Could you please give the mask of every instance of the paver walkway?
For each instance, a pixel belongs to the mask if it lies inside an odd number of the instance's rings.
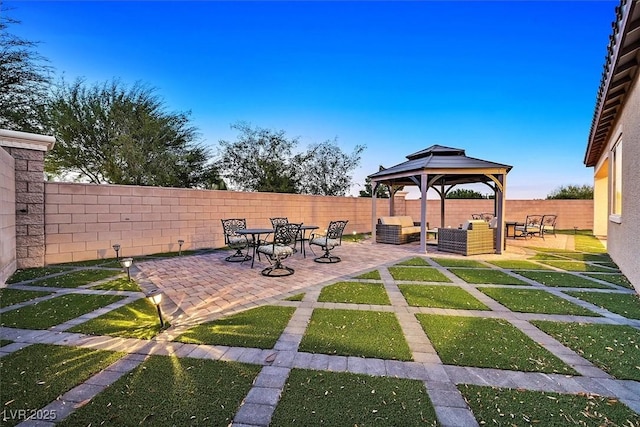
[[[529,322],[538,319],[629,325],[640,329],[640,321],[628,319],[562,293],[555,293],[604,317],[548,315],[513,312],[426,257],[428,262],[452,280],[453,284],[462,288],[487,305],[492,311],[456,310],[409,306],[386,267],[418,255],[417,245],[376,245],[364,243],[345,243],[337,252],[344,258],[340,264],[322,265],[300,256],[289,258],[285,263],[297,270],[293,276],[277,279],[261,277],[260,270],[264,265],[257,262],[253,270],[250,265],[224,262],[225,251],[195,256],[146,261],[136,266],[132,273],[143,288],[158,287],[169,297],[162,305],[172,318],[172,327],[151,341],[87,335],[64,332],[73,325],[102,313],[104,309],[47,330],[28,330],[0,327],[0,337],[15,342],[0,348],[0,358],[32,343],[46,343],[128,352],[128,356],[71,390],[42,409],[57,411],[59,421],[71,413],[76,404],[91,398],[138,365],[149,355],[169,355],[257,364],[264,366],[235,416],[233,426],[268,426],[291,369],[299,368],[415,379],[423,381],[442,426],[472,426],[479,425],[455,384],[472,384],[566,393],[593,393],[618,399],[640,414],[640,382],[615,379]],[[416,312],[498,318],[508,321],[577,371],[579,375],[573,376],[447,365],[443,364],[415,316]],[[389,311],[395,313],[413,356],[412,362],[306,353],[297,350],[314,308]],[[265,304],[291,306],[297,309],[272,350],[178,343],[170,341],[190,326],[234,312]],[[392,306],[322,303],[316,301],[323,286],[378,268]],[[526,251],[515,244],[502,256],[477,256],[470,259],[524,259]],[[563,248],[570,245],[570,235],[548,242]],[[23,426],[50,426],[53,422],[31,420],[19,424]],[[303,301],[284,301],[285,296],[305,292]],[[629,289],[609,284],[611,292],[632,293]],[[122,293],[128,302],[144,294]],[[533,288],[551,290],[533,281],[529,281]],[[127,302],[119,301],[108,309],[118,307]],[[81,289],[63,292],[88,292]]]

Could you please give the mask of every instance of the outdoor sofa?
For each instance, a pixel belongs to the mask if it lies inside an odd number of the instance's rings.
[[[466,256],[471,255],[495,253],[495,228],[490,228],[488,223],[483,220],[473,220],[465,222],[461,229],[443,228],[438,229],[438,251],[457,253]]]
[[[376,226],[376,243],[401,244],[420,240],[421,227],[419,222],[414,222],[411,216],[386,216],[384,217],[380,217]]]

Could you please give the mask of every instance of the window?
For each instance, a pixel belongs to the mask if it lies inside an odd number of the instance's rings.
[[[612,199],[611,214],[620,217],[622,213],[622,147],[621,140],[618,140],[612,150],[612,163],[613,167],[612,174]]]

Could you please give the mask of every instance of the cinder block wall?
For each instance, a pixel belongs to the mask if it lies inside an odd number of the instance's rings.
[[[371,228],[371,199],[350,197],[331,197],[267,193],[256,193],[111,185],[46,182],[45,189],[46,264],[115,257],[112,244],[121,244],[121,256],[136,256],[178,250],[178,239],[184,239],[183,250],[225,246],[220,219],[226,218],[246,218],[248,227],[270,227],[269,217],[286,216],[292,222],[302,222],[309,225],[318,225],[323,231],[331,219],[349,219],[346,232],[369,232]],[[388,212],[388,201],[378,200],[376,212]]]
[[[12,156],[5,149],[0,148],[0,287],[4,286],[7,279],[16,269],[16,220],[15,211],[16,207],[15,198],[15,162]]]

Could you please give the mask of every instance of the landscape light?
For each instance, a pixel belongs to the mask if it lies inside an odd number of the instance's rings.
[[[157,308],[157,310],[159,318],[161,328],[164,328],[164,323],[163,319],[160,305],[162,298],[162,292],[158,289],[153,289],[153,290],[147,293],[146,296]]]
[[[184,245],[184,240],[180,239],[178,240],[179,248],[179,257],[181,254],[181,250],[183,243]]]
[[[112,246],[116,253],[116,257],[119,262],[119,251],[121,247],[121,245],[116,243]]]
[[[131,280],[130,275],[130,267],[131,267],[133,262],[133,258],[123,258],[120,262],[123,268],[125,268],[127,272],[127,276],[129,281]]]

